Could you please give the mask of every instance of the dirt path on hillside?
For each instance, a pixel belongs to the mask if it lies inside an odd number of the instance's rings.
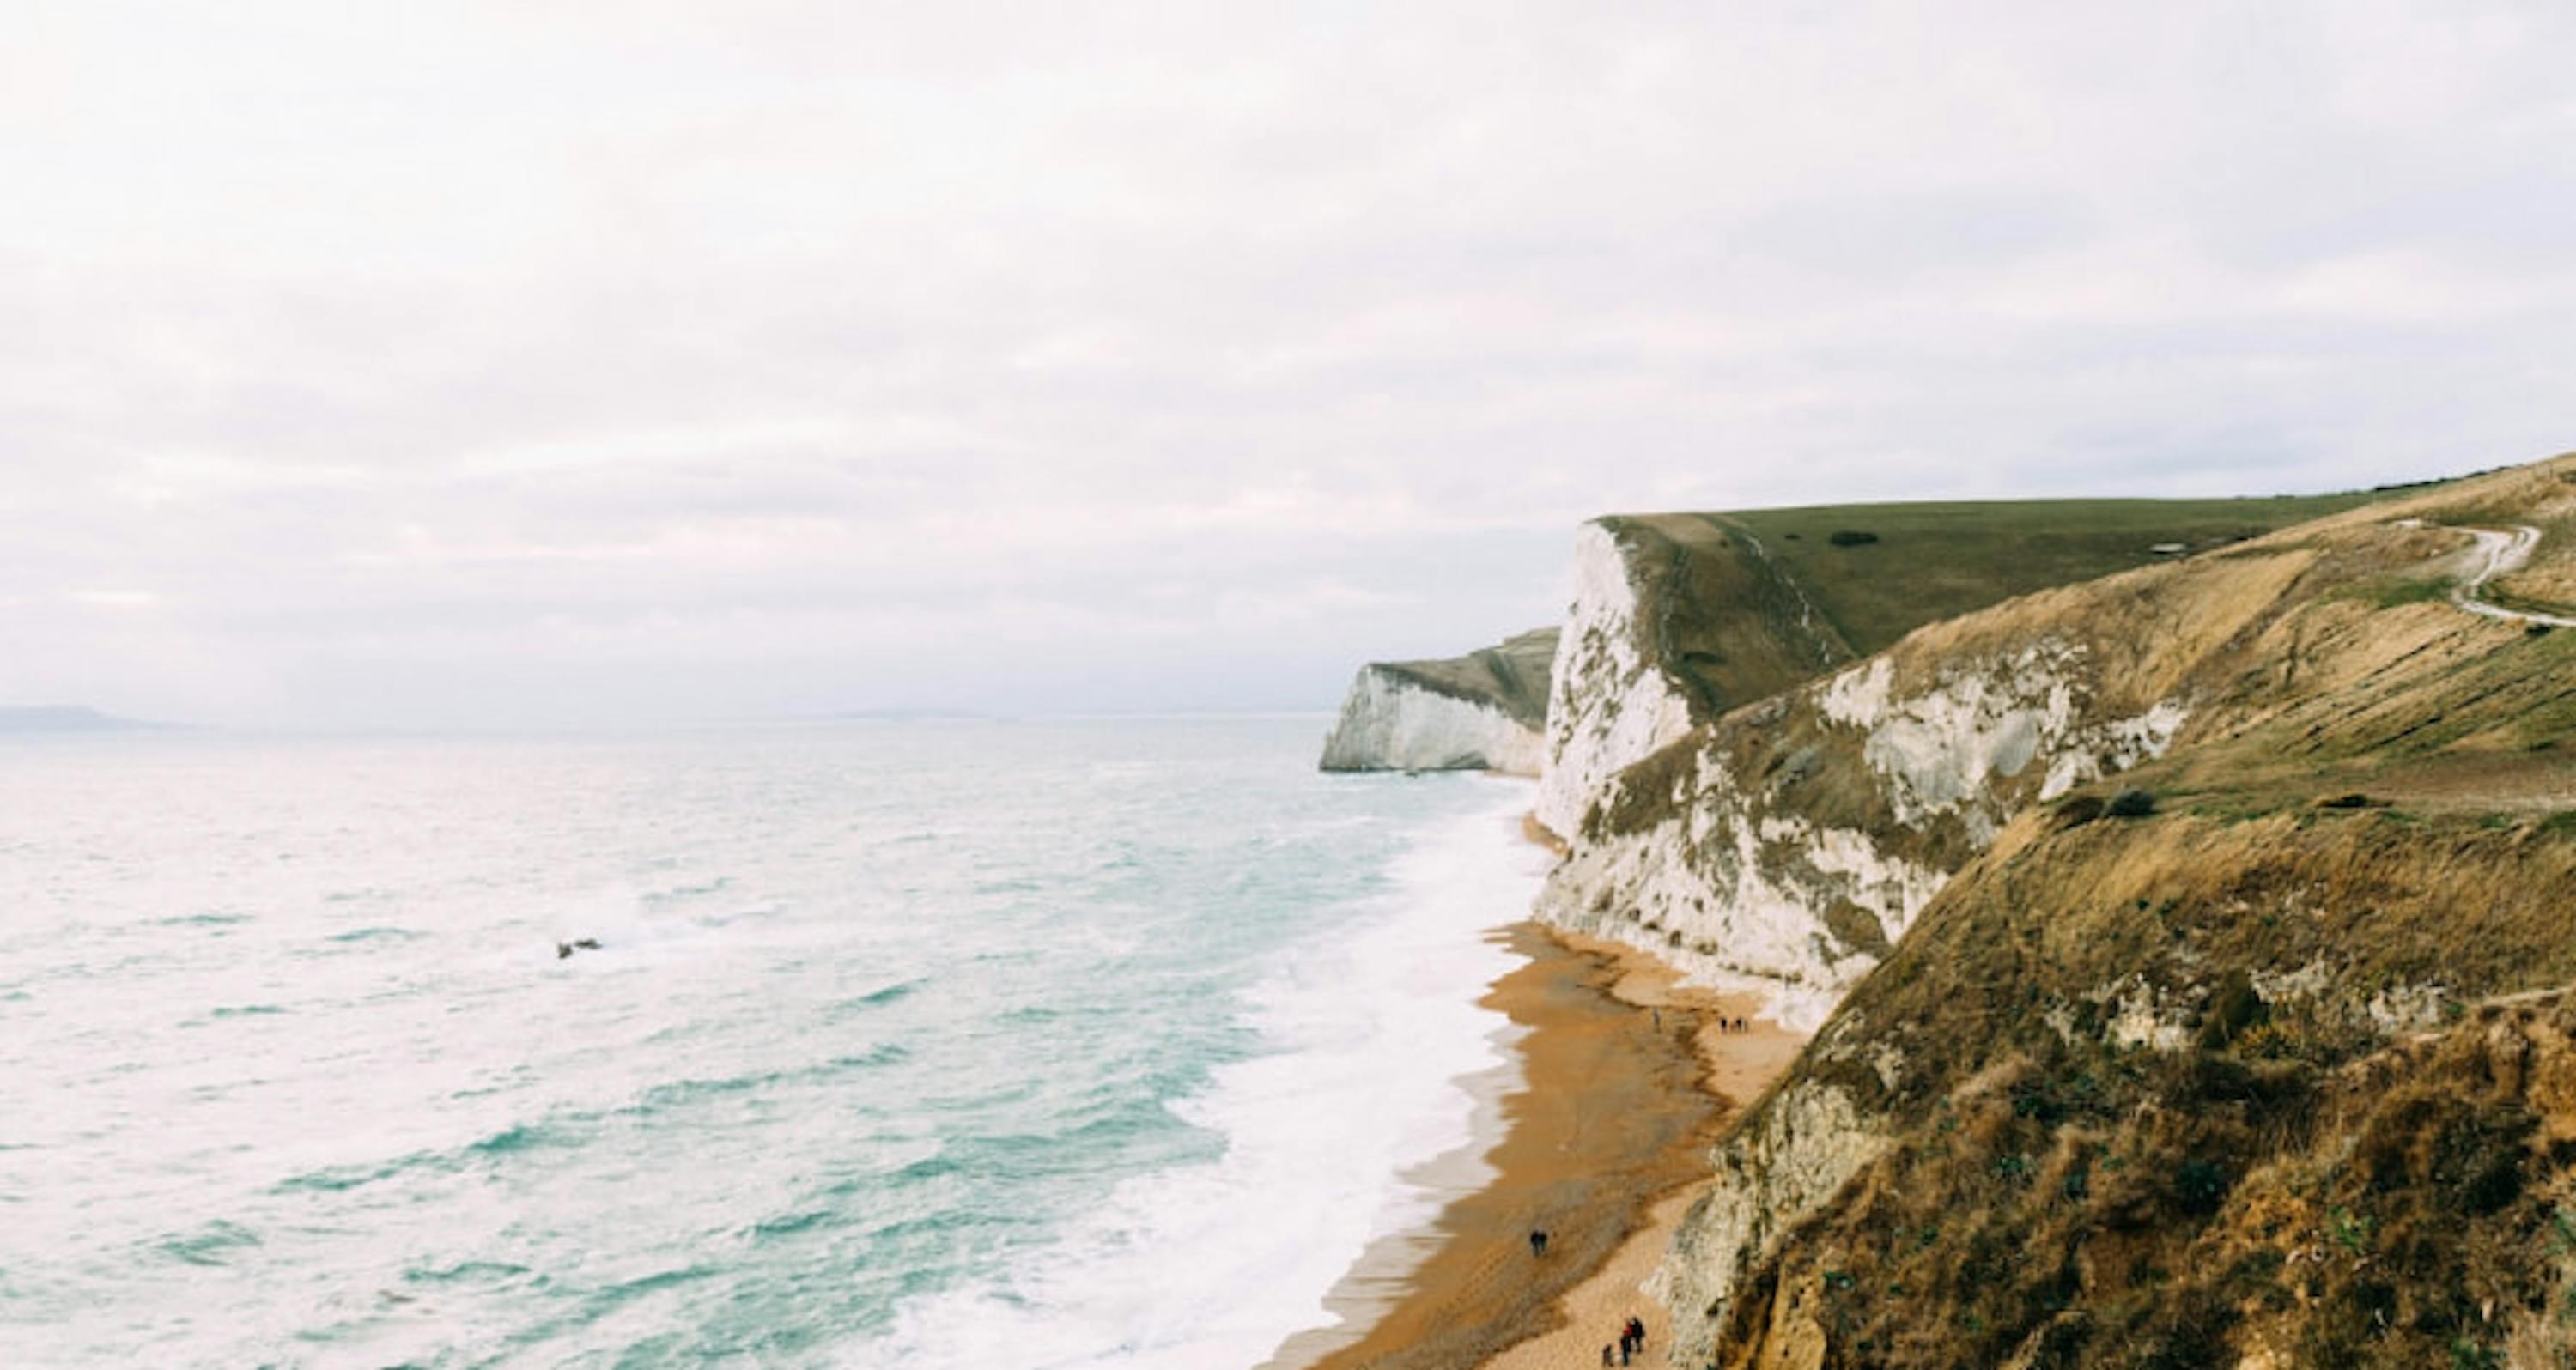
[[[2537,527],[2516,524],[2510,531],[2475,528],[2458,528],[2476,541],[2466,559],[2463,577],[2449,596],[2456,607],[2479,616],[2559,627],[2576,627],[2576,617],[2564,616],[2509,609],[2478,597],[2489,582],[2526,564],[2537,547],[2541,534]]]

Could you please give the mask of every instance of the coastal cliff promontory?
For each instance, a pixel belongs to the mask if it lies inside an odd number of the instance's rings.
[[[1806,694],[1819,737],[1847,730],[1839,783],[1879,775],[1883,832],[1924,829],[1903,817],[1975,812],[1994,825],[1841,1001],[1789,1072],[1718,1145],[1714,1177],[1655,1280],[1689,1363],[1777,1365],[2566,1365],[2576,1336],[2576,1002],[2576,783],[2576,649],[2548,592],[2576,581],[2576,460],[2563,459],[2441,488],[2280,533],[2215,557],[2037,596],[1932,630]],[[2058,770],[2045,719],[1923,706],[1925,685],[1953,694],[2014,638],[2081,647],[2067,708],[2143,745],[2116,783]],[[2537,552],[2491,595],[2463,603],[2484,545],[2506,530]],[[2146,700],[2182,711],[2173,729],[2118,729]],[[1937,716],[1952,724],[1945,747],[1912,746]]]
[[[2362,502],[2364,495],[2187,501],[2083,500],[1858,505],[1602,517],[1580,528],[1573,551],[1573,585],[1547,705],[1547,753],[1534,813],[1541,825],[1569,840],[1618,775],[1693,730],[1889,647],[1916,629],[2038,590],[2083,581],[2234,543]]]
[[[1549,924],[1646,948],[1706,984],[1764,995],[1772,1016],[1813,1035],[1795,1064],[1732,1123],[1649,1291],[1671,1310],[1676,1363],[1736,1366],[2504,1363],[2576,1367],[2576,1132],[2576,724],[2576,457],[2456,481],[2303,499],[1879,506],[1602,518],[1578,534],[1572,602],[1551,677],[1536,815],[1564,844],[1536,911]]]
[[[1550,686],[1546,761],[1534,810],[1538,822],[1561,837],[1570,833],[1591,801],[1616,774],[1739,701],[1761,697],[1851,656],[1851,652],[1753,538],[1702,515],[1603,518],[1581,528],[1574,551],[1574,589]]]
[[[1328,771],[1483,769],[1531,777],[1540,773],[1551,664],[1558,645],[1558,630],[1546,627],[1458,658],[1369,664],[1359,670],[1324,749],[1319,768]]]

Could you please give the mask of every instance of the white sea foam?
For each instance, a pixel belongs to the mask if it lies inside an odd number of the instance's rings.
[[[985,730],[879,727],[592,740],[242,740],[173,735],[138,744],[22,748],[1,756],[0,1095],[28,1101],[0,1119],[0,1364],[652,1364],[1243,1365],[1322,1317],[1318,1301],[1374,1234],[1428,1217],[1441,1196],[1393,1177],[1466,1141],[1473,1105],[1452,1083],[1502,1055],[1476,990],[1509,960],[1480,936],[1527,906],[1509,821],[1528,791],[1499,781],[1317,776],[1308,723],[1134,723]],[[558,959],[556,942],[587,935],[603,946]]]
[[[1190,1370],[1262,1363],[1292,1334],[1331,1324],[1324,1298],[1377,1238],[1426,1225],[1455,1191],[1426,1174],[1434,1161],[1477,1153],[1475,1076],[1518,1069],[1510,1048],[1518,1032],[1497,1012],[1476,1005],[1488,984],[1518,964],[1487,932],[1527,913],[1546,861],[1518,832],[1531,792],[1525,783],[1484,779],[1498,791],[1493,806],[1430,826],[1393,868],[1395,888],[1361,931],[1311,939],[1244,996],[1244,1016],[1265,1042],[1263,1054],[1217,1069],[1209,1087],[1174,1110],[1227,1138],[1220,1160],[1123,1182],[1083,1221],[997,1284],[940,1291],[904,1306],[892,1337],[846,1354],[843,1363],[989,1365],[1069,1370]],[[1440,1168],[1448,1185],[1480,1183],[1492,1173],[1479,1160]]]

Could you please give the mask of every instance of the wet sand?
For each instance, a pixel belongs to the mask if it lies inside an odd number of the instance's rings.
[[[1615,957],[1625,973],[1612,991],[1623,1001],[1643,1007],[1677,1003],[1697,1014],[1694,1045],[1701,1071],[1696,1084],[1719,1108],[1715,1124],[1691,1153],[1690,1177],[1678,1187],[1642,1197],[1652,1202],[1645,1221],[1605,1262],[1558,1301],[1556,1327],[1481,1363],[1480,1370],[1598,1370],[1602,1346],[1615,1343],[1618,1328],[1633,1314],[1646,1325],[1646,1350],[1633,1364],[1664,1367],[1670,1342],[1667,1309],[1641,1291],[1669,1248],[1676,1229],[1709,1180],[1708,1143],[1793,1062],[1806,1039],[1761,1016],[1760,996],[1682,988],[1670,968],[1625,946],[1575,938],[1578,947]],[[1722,1032],[1716,1024],[1720,1016],[1747,1020],[1747,1032]]]
[[[1533,923],[1520,923],[1495,934],[1530,962],[1496,982],[1482,1002],[1520,1026],[1521,1083],[1483,1101],[1501,1131],[1485,1161],[1493,1174],[1481,1187],[1461,1187],[1429,1232],[1400,1234],[1377,1244],[1327,1302],[1344,1325],[1291,1339],[1264,1370],[1452,1370],[1473,1365],[1505,1370],[1598,1366],[1600,1348],[1632,1314],[1648,1324],[1647,1364],[1663,1364],[1662,1309],[1639,1291],[1708,1172],[1707,1150],[1738,1100],[1749,1100],[1792,1059],[1801,1040],[1764,1021],[1745,1034],[1719,1031],[1717,1016],[1753,1016],[1754,999],[1681,989],[1663,965],[1618,944],[1568,938]],[[1534,1258],[1527,1240],[1533,1227],[1550,1233],[1548,1254]]]

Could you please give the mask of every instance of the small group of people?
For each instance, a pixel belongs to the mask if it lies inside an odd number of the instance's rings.
[[[1742,1017],[1718,1017],[1716,1022],[1720,1031],[1730,1033],[1744,1033],[1750,1031],[1750,1020]]]
[[[1616,1358],[1614,1363],[1614,1345],[1604,1344],[1601,1353],[1602,1366],[1628,1365],[1634,1355],[1642,1352],[1645,1342],[1645,1328],[1642,1320],[1632,1315],[1621,1328],[1615,1347]],[[1544,1257],[1548,1249],[1549,1233],[1543,1229],[1531,1229],[1528,1234],[1528,1242],[1533,1257]]]
[[[1645,1329],[1641,1320],[1632,1315],[1621,1328],[1616,1346],[1616,1365],[1628,1365],[1633,1355],[1642,1352],[1645,1341]],[[1604,1367],[1613,1365],[1613,1346],[1605,1344],[1601,1352],[1601,1362]]]

